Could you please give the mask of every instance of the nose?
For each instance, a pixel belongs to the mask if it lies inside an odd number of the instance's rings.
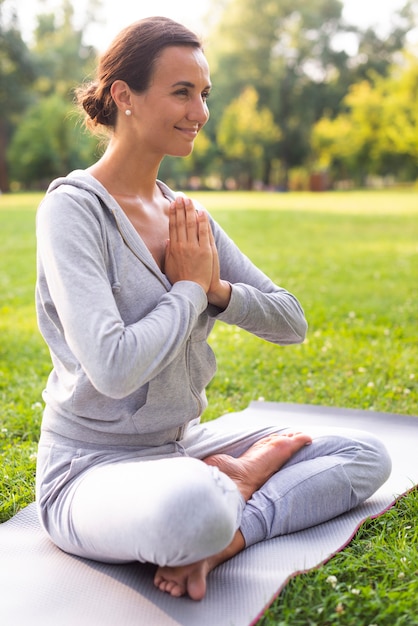
[[[188,112],[187,117],[190,121],[197,122],[202,126],[208,121],[209,117],[209,110],[206,101],[203,97],[199,95],[194,98],[190,101],[190,107]]]

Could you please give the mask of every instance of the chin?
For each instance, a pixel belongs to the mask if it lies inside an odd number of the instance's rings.
[[[177,145],[177,146],[168,152],[167,151],[167,156],[182,157],[186,157],[190,156],[193,151],[194,146],[194,142],[190,142],[192,143],[183,143],[182,147]]]
[[[193,151],[193,144],[191,145],[187,147],[187,146],[180,150],[180,149],[167,153],[167,156],[178,157],[186,157],[190,156]]]

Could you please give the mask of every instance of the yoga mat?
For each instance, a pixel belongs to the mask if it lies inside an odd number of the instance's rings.
[[[316,527],[252,546],[218,568],[209,575],[207,596],[200,602],[195,602],[186,597],[176,599],[155,589],[152,582],[154,566],[140,564],[118,565],[101,564],[65,554],[53,545],[39,527],[34,503],[0,526],[0,619],[4,626],[135,626],[248,626],[254,624],[291,576],[310,569],[326,561],[346,545],[366,518],[379,515],[392,505],[395,499],[418,484],[418,417],[325,407],[263,402],[253,402],[243,411],[221,417],[219,423],[229,427],[234,424],[273,423],[308,432],[313,427],[349,427],[373,432],[383,440],[392,455],[393,469],[391,477],[371,499],[351,512]]]

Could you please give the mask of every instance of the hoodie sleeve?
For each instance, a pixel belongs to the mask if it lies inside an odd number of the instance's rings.
[[[211,221],[220,260],[221,279],[228,281],[232,287],[230,303],[224,311],[220,312],[214,307],[209,307],[210,314],[227,323],[236,325],[267,341],[281,345],[296,344],[304,341],[307,330],[307,324],[303,310],[297,298],[289,292],[275,284],[245,256],[214,220]]]

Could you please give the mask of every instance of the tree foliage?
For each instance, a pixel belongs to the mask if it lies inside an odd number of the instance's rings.
[[[72,105],[57,93],[41,100],[31,107],[17,129],[9,150],[10,172],[12,179],[21,181],[25,186],[35,188],[39,186],[45,187],[52,178],[60,176],[91,161],[96,147],[96,141],[89,136],[80,125],[80,121],[75,117]]]
[[[382,34],[370,28],[363,30],[346,23],[341,15],[344,0],[212,0],[210,26],[205,47],[211,67],[214,86],[210,102],[211,117],[189,158],[180,160],[167,157],[162,163],[160,176],[181,187],[193,178],[193,184],[222,185],[230,177],[246,188],[255,180],[285,188],[298,170],[302,182],[318,167],[330,168],[335,178],[354,178],[360,183],[370,174],[382,175],[391,174],[406,181],[416,177],[416,114],[414,110],[414,54],[406,64],[407,34],[417,24],[418,0],[406,0],[403,8],[393,15],[389,31]],[[58,12],[39,14],[31,43],[23,42],[15,7],[18,0],[0,0],[0,189],[7,190],[9,185],[6,155],[14,184],[24,187],[37,186],[72,167],[85,167],[97,156],[95,139],[90,141],[70,115],[73,88],[90,74],[96,59],[96,50],[85,43],[87,29],[96,19],[102,0],[87,0],[81,25],[70,0],[62,0]],[[358,45],[350,54],[342,47],[342,37],[349,35]]]
[[[261,178],[264,155],[266,150],[280,140],[281,136],[280,130],[274,121],[272,112],[267,107],[258,108],[259,97],[254,87],[248,86],[237,99],[233,100],[226,109],[218,127],[217,138],[218,144],[226,158],[237,163],[244,186],[250,189],[255,178]]]
[[[97,142],[87,139],[67,116],[72,108],[73,90],[92,68],[96,53],[95,49],[82,43],[87,22],[79,29],[74,23],[74,11],[70,0],[63,0],[60,12],[38,15],[33,45],[28,48],[21,38],[17,16],[8,0],[2,0],[1,8],[8,6],[12,16],[8,23],[0,21],[2,28],[2,45],[0,49],[0,59],[8,74],[1,72],[3,79],[0,83],[0,100],[6,103],[2,111],[2,120],[8,131],[8,136],[2,147],[0,138],[0,165],[7,152],[8,171],[4,170],[4,180],[0,189],[7,190],[9,186],[9,173],[15,182],[24,187],[35,187],[43,184],[58,173],[66,173],[68,165],[85,166],[93,160]]]
[[[18,115],[23,112],[31,98],[29,90],[35,75],[33,66],[28,49],[21,36],[15,11],[6,11],[5,0],[0,0],[0,109],[1,113],[0,120],[0,190],[8,191],[9,183],[6,159],[6,149],[13,133],[14,123]]]
[[[281,129],[281,138],[265,154],[264,183],[270,182],[274,163],[280,163],[286,185],[288,171],[296,166],[309,164],[312,156],[310,139],[312,126],[326,114],[332,117],[338,114],[344,97],[352,84],[368,76],[371,71],[384,77],[397,54],[405,45],[406,36],[411,27],[413,16],[410,2],[400,13],[389,35],[381,37],[370,29],[363,31],[344,23],[342,16],[343,3],[339,0],[285,0],[281,2],[260,0],[228,0],[222,18],[211,39],[209,50],[215,50],[211,56],[215,88],[218,100],[214,115],[214,127],[219,123],[224,109],[246,86],[253,85],[260,97],[260,104],[271,109],[275,122]],[[337,45],[338,37],[349,32],[358,42],[358,52],[351,56]]]
[[[270,108],[275,122],[281,129],[281,139],[272,147],[267,156],[270,164],[275,159],[279,159],[285,171],[303,161],[309,150],[308,131],[325,106],[335,108],[334,93],[324,88],[333,69],[343,67],[348,57],[345,53],[337,52],[331,46],[332,39],[339,32],[342,4],[339,0],[313,0],[309,3],[302,0],[285,1],[281,2],[258,0],[230,0],[216,36],[214,84],[222,94],[223,107],[247,86],[252,85],[259,93],[261,105]],[[268,182],[270,168],[267,163],[264,182]]]
[[[350,177],[361,183],[367,175],[388,176],[397,173],[399,178],[410,179],[418,176],[418,110],[416,105],[418,93],[418,57],[405,55],[402,63],[392,66],[388,76],[384,77],[375,74],[372,78],[353,84],[343,102],[345,111],[334,118],[324,117],[313,127],[312,144],[320,166],[331,170],[336,178]]]

